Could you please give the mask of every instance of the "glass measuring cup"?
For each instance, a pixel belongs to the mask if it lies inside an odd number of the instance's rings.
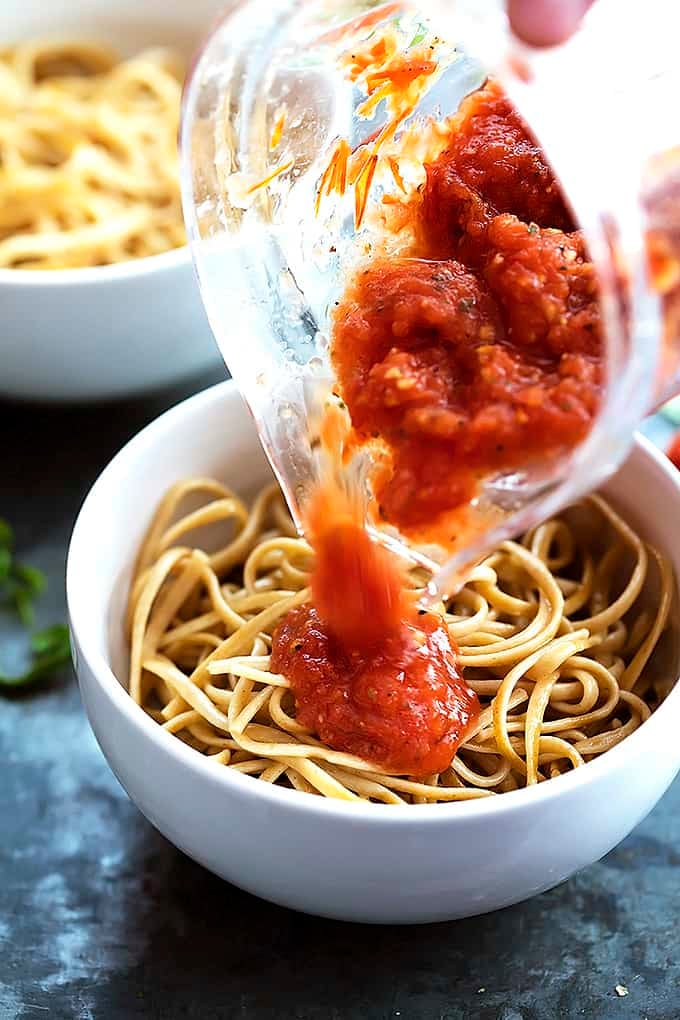
[[[493,523],[472,533],[452,551],[414,546],[393,529],[379,529],[380,539],[433,570],[432,597],[456,587],[468,565],[499,543],[600,483],[625,457],[635,425],[652,406],[675,390],[678,361],[674,346],[675,248],[675,144],[671,106],[677,80],[670,47],[658,48],[666,21],[661,0],[646,3],[644,27],[612,0],[599,0],[582,30],[568,45],[545,54],[518,48],[509,33],[500,1],[432,0],[426,5],[251,0],[231,10],[210,38],[193,71],[186,94],[182,137],[184,202],[190,240],[206,309],[219,347],[254,416],[263,443],[300,531],[304,530],[304,508],[317,476],[316,446],[321,408],[334,384],[328,349],[331,312],[348,268],[373,242],[369,214],[358,228],[349,196],[330,196],[315,215],[320,181],[339,137],[354,145],[377,127],[358,113],[365,98],[346,78],[337,56],[354,39],[396,23],[406,45],[425,30],[436,34],[441,73],[434,88],[422,96],[406,127],[450,114],[490,69],[498,76],[541,143],[584,230],[599,279],[607,380],[599,414],[585,442],[564,454],[487,480],[480,497],[481,510],[494,509]],[[618,46],[605,48],[615,17]],[[381,199],[387,186],[383,179],[367,203]]]

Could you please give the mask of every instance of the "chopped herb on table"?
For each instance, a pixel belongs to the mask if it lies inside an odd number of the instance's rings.
[[[14,538],[12,529],[7,522],[0,518],[0,609],[15,613],[28,630],[32,627],[34,620],[34,602],[46,589],[46,579],[43,573],[35,567],[17,563],[13,556]],[[0,692],[8,692],[28,687],[45,678],[69,661],[70,651],[68,628],[63,624],[56,624],[30,634],[30,647],[32,658],[30,668],[22,674],[11,676],[0,673]]]

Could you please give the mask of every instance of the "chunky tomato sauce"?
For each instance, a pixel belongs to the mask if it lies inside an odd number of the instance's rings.
[[[404,622],[370,649],[355,650],[338,640],[313,605],[305,605],[291,611],[276,631],[271,668],[284,674],[290,681],[295,697],[297,720],[318,735],[328,746],[355,754],[390,771],[416,776],[442,772],[449,766],[466,730],[479,711],[478,698],[463,682],[454,647],[444,624],[433,614],[416,615],[412,622]]]
[[[317,555],[311,581],[314,603],[291,610],[274,633],[271,668],[289,678],[296,705],[296,718],[331,747],[358,755],[388,770],[417,776],[446,770],[479,708],[477,696],[464,684],[457,662],[457,650],[440,618],[418,612],[396,557],[370,539],[365,529],[360,507],[329,482],[315,494],[308,518],[308,534]]]
[[[572,447],[586,436],[599,404],[602,379],[602,338],[594,268],[544,156],[498,86],[491,82],[468,98],[452,123],[449,146],[426,168],[427,178],[414,206],[418,238],[413,258],[375,258],[354,277],[340,302],[334,319],[332,357],[341,393],[347,403],[358,442],[379,436],[388,446],[392,467],[376,486],[382,517],[408,533],[436,536],[438,517],[470,502],[483,479]]]

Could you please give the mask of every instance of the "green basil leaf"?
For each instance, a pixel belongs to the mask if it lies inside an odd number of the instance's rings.
[[[31,647],[36,656],[48,654],[60,653],[70,655],[70,644],[68,627],[63,624],[55,624],[40,631],[33,634],[31,638]]]
[[[10,600],[20,619],[24,626],[28,628],[32,626],[34,620],[33,597],[31,593],[24,588],[18,587],[10,594]]]
[[[9,576],[12,559],[10,550],[0,545],[0,584],[4,583],[7,580]]]
[[[42,594],[46,587],[46,578],[44,573],[37,568],[30,565],[15,564],[12,570],[13,577],[20,582],[31,594],[36,595]]]
[[[12,528],[4,519],[0,518],[0,547],[8,549],[12,549],[14,542],[14,536]]]
[[[13,609],[27,629],[33,625],[34,615],[33,604],[36,598],[44,592],[47,584],[45,574],[34,566],[15,563],[12,556],[14,536],[11,526],[0,517],[0,607]],[[70,658],[70,647],[68,629],[64,624],[57,624],[32,634],[30,638],[32,661],[30,668],[19,676],[0,675],[0,690],[7,692],[30,686],[67,663]]]

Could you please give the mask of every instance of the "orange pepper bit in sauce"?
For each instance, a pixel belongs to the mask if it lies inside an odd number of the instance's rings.
[[[340,61],[348,78],[364,90],[366,98],[355,111],[358,117],[368,119],[373,117],[379,105],[384,101],[388,115],[387,123],[353,149],[341,138],[336,142],[317,189],[315,210],[318,215],[322,199],[335,192],[342,196],[348,186],[355,190],[355,228],[359,227],[363,221],[373,180],[381,160],[388,166],[400,190],[406,191],[395,156],[384,152],[384,148],[394,137],[399,127],[413,112],[419,100],[427,91],[435,79],[440,64],[434,58],[435,42],[408,49],[405,54],[399,51],[405,45],[394,25],[379,28],[377,38],[371,37],[371,41],[358,41],[350,53],[343,54]],[[395,12],[391,4],[379,9],[381,19]],[[360,18],[352,27],[355,33],[367,26]]]
[[[348,161],[351,154],[350,146],[344,139],[340,139],[336,145],[328,165],[323,174],[317,190],[315,205],[315,214],[318,214],[322,197],[331,195],[334,191],[342,196],[346,190],[348,167]]]
[[[286,111],[285,107],[281,107],[277,112],[271,134],[269,145],[269,149],[272,151],[277,148],[281,141],[286,121]]]
[[[378,88],[388,85],[391,92],[398,91],[405,91],[417,79],[422,76],[430,76],[436,71],[437,65],[435,61],[428,59],[415,59],[404,56],[395,59],[386,66],[367,75],[366,82],[370,96]]]
[[[267,187],[274,180],[292,168],[294,164],[294,160],[289,160],[282,163],[277,167],[263,179],[250,186],[245,193],[249,195]]]

